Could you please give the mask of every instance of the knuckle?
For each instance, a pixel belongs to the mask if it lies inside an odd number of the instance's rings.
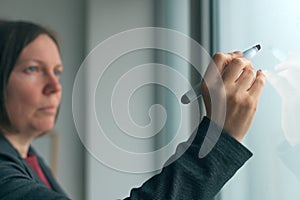
[[[258,102],[256,98],[249,96],[243,101],[244,103],[243,105],[246,109],[256,111]]]
[[[243,60],[244,59],[239,58],[235,58],[230,62],[235,65],[244,66],[245,64]]]
[[[233,104],[238,104],[238,105],[242,103],[241,96],[240,95],[232,94],[228,96],[228,99],[229,101],[235,103]]]
[[[251,69],[247,68],[245,69],[244,70],[245,75],[249,76],[253,76],[254,78],[254,70],[250,68]]]
[[[221,60],[225,58],[225,54],[220,52],[218,52],[214,54],[213,59],[214,60]]]
[[[244,99],[246,100],[244,101],[247,107],[251,107],[255,106],[256,102],[255,98],[254,98],[250,96],[246,96],[248,97]]]
[[[252,61],[250,61],[247,59],[240,57],[239,58],[235,58],[231,61],[232,63],[233,64],[239,66],[245,70],[255,71],[254,70],[254,68],[251,62]]]
[[[241,58],[243,61],[247,69],[250,69],[254,71],[254,68],[251,61],[250,60],[245,58]]]

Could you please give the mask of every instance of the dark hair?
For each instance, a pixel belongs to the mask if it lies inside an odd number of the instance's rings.
[[[59,50],[59,45],[57,40],[55,34],[46,28],[34,23],[25,21],[12,21],[0,20],[0,127],[4,127],[9,128],[11,124],[7,113],[5,99],[5,92],[8,81],[12,71],[23,49],[40,35],[45,34],[49,36],[55,43]]]

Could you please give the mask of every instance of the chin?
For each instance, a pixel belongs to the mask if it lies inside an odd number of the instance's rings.
[[[42,134],[49,131],[53,129],[54,125],[54,122],[43,122],[45,123],[40,123],[35,126],[35,129]]]

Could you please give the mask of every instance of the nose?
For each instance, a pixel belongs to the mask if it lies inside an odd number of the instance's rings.
[[[61,92],[62,88],[61,84],[59,80],[59,77],[58,77],[53,74],[48,74],[47,76],[47,80],[44,88],[44,92],[47,96],[48,95]]]

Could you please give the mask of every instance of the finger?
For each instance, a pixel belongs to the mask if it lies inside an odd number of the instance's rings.
[[[213,57],[213,62],[219,70],[221,72],[222,72],[225,66],[231,61],[235,58],[241,57],[242,56],[242,52],[238,51],[234,52],[224,54],[226,53],[216,53]]]
[[[262,71],[263,70],[258,70],[256,74],[256,77],[252,85],[249,89],[249,91],[248,89],[250,95],[253,96],[258,99],[261,93],[264,86],[265,85],[266,77]]]
[[[241,89],[248,90],[251,86],[252,85],[254,80],[255,80],[254,71],[252,68],[245,68],[241,74],[236,81],[236,82],[239,86]]]
[[[212,84],[218,80],[222,81],[221,78],[221,74],[225,66],[234,58],[242,56],[242,52],[233,52],[231,53],[226,53],[228,54],[220,53],[216,53],[213,57],[213,59],[209,65],[205,74],[204,78],[205,82],[209,85]]]
[[[233,82],[237,80],[241,73],[243,69],[247,68],[252,69],[253,69],[253,67],[251,63],[248,59],[242,58],[236,58],[232,60],[225,68],[222,75],[224,82]]]

